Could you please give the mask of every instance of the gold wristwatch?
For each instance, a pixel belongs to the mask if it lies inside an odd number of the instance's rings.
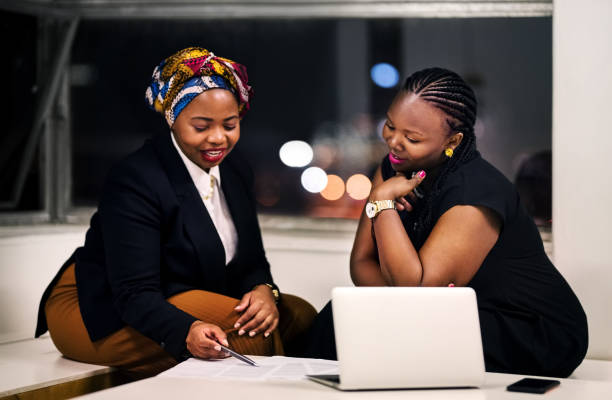
[[[375,217],[382,211],[388,209],[395,209],[395,200],[378,200],[376,201],[371,201],[367,203],[365,210],[367,217],[371,219]]]
[[[278,304],[280,297],[280,292],[278,288],[275,284],[265,283],[261,283],[254,286],[253,289],[260,285],[265,285],[269,287],[272,292],[274,299],[275,303]]]

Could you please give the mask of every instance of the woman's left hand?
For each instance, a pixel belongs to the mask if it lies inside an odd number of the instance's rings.
[[[257,285],[252,291],[245,294],[238,305],[234,309],[242,314],[233,327],[240,328],[238,334],[242,335],[248,332],[249,336],[253,337],[257,334],[263,332],[266,338],[276,329],[279,319],[279,313],[275,303],[271,289],[266,285]]]

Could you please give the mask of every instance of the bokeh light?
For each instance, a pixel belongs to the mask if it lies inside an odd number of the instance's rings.
[[[303,187],[308,191],[312,193],[318,193],[322,191],[327,185],[328,179],[327,175],[323,169],[316,167],[309,167],[302,173],[301,178],[301,182]]]
[[[375,84],[381,87],[386,88],[390,88],[396,86],[399,80],[399,74],[397,69],[392,65],[388,63],[377,63],[371,68],[370,72],[371,78]]]
[[[296,140],[290,141],[283,144],[280,149],[279,154],[281,161],[286,165],[292,167],[302,167],[307,165],[313,160],[313,151],[311,146],[307,142]]]
[[[320,194],[324,199],[332,201],[337,200],[342,197],[345,191],[345,187],[344,182],[340,177],[336,175],[331,174],[327,176],[327,184]]]
[[[350,177],[347,181],[346,186],[346,190],[350,197],[357,200],[361,200],[366,199],[369,195],[372,186],[371,182],[369,178],[362,174],[355,174]]]

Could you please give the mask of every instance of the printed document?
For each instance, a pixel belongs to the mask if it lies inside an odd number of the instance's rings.
[[[161,377],[214,378],[237,380],[264,381],[269,380],[299,380],[306,379],[304,375],[321,374],[339,374],[338,361],[318,359],[297,358],[278,356],[269,357],[257,356],[250,356],[259,366],[251,366],[233,357],[220,360],[206,360],[191,358],[160,374]]]

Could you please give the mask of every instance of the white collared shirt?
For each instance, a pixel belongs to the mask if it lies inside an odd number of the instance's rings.
[[[237,232],[224,195],[221,186],[221,179],[219,167],[215,166],[211,168],[208,173],[188,158],[179,147],[172,132],[170,134],[174,145],[184,163],[211,218],[224,247],[226,259],[226,265],[232,260],[236,253],[237,249],[238,239]],[[212,175],[215,179],[215,183],[212,196],[206,199],[210,194],[211,187],[210,180]]]

